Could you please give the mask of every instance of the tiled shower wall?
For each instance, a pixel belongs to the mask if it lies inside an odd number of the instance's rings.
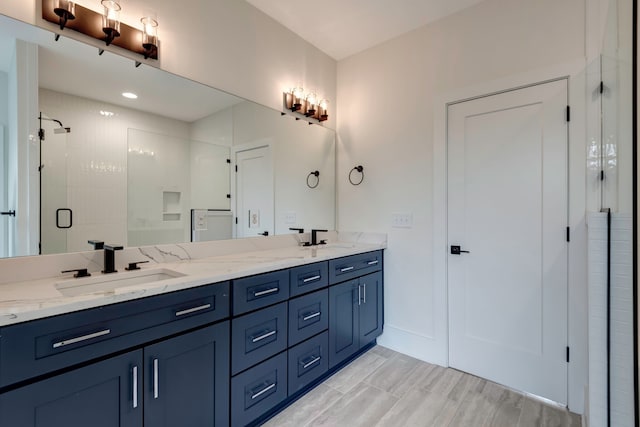
[[[68,230],[67,251],[81,251],[90,249],[87,243],[87,239],[100,239],[110,243],[127,244],[127,132],[129,128],[175,136],[180,138],[189,139],[189,123],[137,111],[133,102],[131,109],[121,107],[44,89],[39,90],[39,103],[41,111],[49,117],[59,120],[67,127],[71,127],[71,133],[67,135],[67,162],[68,208],[73,209],[73,228]],[[101,110],[115,113],[111,116],[101,115]]]

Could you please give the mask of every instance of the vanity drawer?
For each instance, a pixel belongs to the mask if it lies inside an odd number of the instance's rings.
[[[232,324],[231,352],[232,356],[232,376],[287,348],[287,303],[283,302],[275,306],[267,308],[233,319]]]
[[[329,261],[329,280],[330,284],[334,284],[381,270],[383,261],[382,255],[382,251],[375,251],[366,253],[335,259]]]
[[[233,281],[233,314],[238,315],[277,303],[288,299],[289,295],[289,274],[288,269],[259,275],[239,279]]]
[[[289,346],[292,346],[302,341],[327,329],[328,325],[328,289],[324,289],[304,296],[293,299],[288,302],[289,306],[289,325],[288,330]]]
[[[5,386],[50,372],[140,345],[153,340],[228,318],[230,287],[229,281],[217,284],[204,286],[100,307],[0,328],[0,388]]]
[[[284,352],[262,363],[231,379],[231,426],[244,426],[257,418],[283,401],[287,396],[287,353]]]
[[[288,395],[291,396],[327,372],[328,368],[328,332],[326,331],[321,334],[306,341],[288,350]]]
[[[293,268],[290,269],[290,296],[292,297],[300,295],[328,286],[328,262],[321,262]]]

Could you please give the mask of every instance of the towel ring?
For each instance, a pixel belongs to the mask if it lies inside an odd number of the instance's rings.
[[[319,184],[319,175],[320,175],[319,171],[316,170],[309,173],[307,177],[307,181],[306,182],[308,187],[312,189],[316,188]],[[311,185],[310,182],[310,180],[312,176],[314,176],[316,177],[316,181],[315,185]]]
[[[355,186],[359,185],[363,182],[364,178],[364,174],[363,170],[364,170],[363,166],[359,165],[353,168],[350,172],[348,178],[350,183]],[[360,173],[361,177],[359,181],[355,182],[354,181],[351,175],[355,172],[353,171]]]

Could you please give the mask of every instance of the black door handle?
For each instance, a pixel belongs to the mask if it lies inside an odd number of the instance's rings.
[[[269,232],[267,231],[262,232],[264,233],[258,233],[258,235],[267,236],[269,235]]]
[[[470,253],[470,251],[465,250],[461,250],[461,247],[458,245],[453,245],[452,244],[450,253],[454,255],[459,255],[462,253]]]
[[[9,210],[11,211],[1,212],[0,211],[0,215],[4,215],[13,216],[15,217],[16,213],[15,210]]]
[[[73,221],[73,217],[72,210],[70,209],[65,208],[61,208],[56,210],[56,227],[62,229],[68,229],[72,227]],[[61,225],[60,222],[60,213],[62,212],[68,212],[69,216],[69,224],[67,225]]]

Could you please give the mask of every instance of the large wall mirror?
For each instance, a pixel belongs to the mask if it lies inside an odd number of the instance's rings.
[[[62,36],[57,43],[48,31],[0,15],[0,212],[0,257],[58,253],[90,250],[89,239],[135,246],[290,233],[290,228],[335,229],[335,135],[332,130],[298,121],[279,112],[149,66],[134,67],[134,62],[107,51],[101,56],[96,48]],[[122,97],[125,92],[136,94],[138,99]]]

